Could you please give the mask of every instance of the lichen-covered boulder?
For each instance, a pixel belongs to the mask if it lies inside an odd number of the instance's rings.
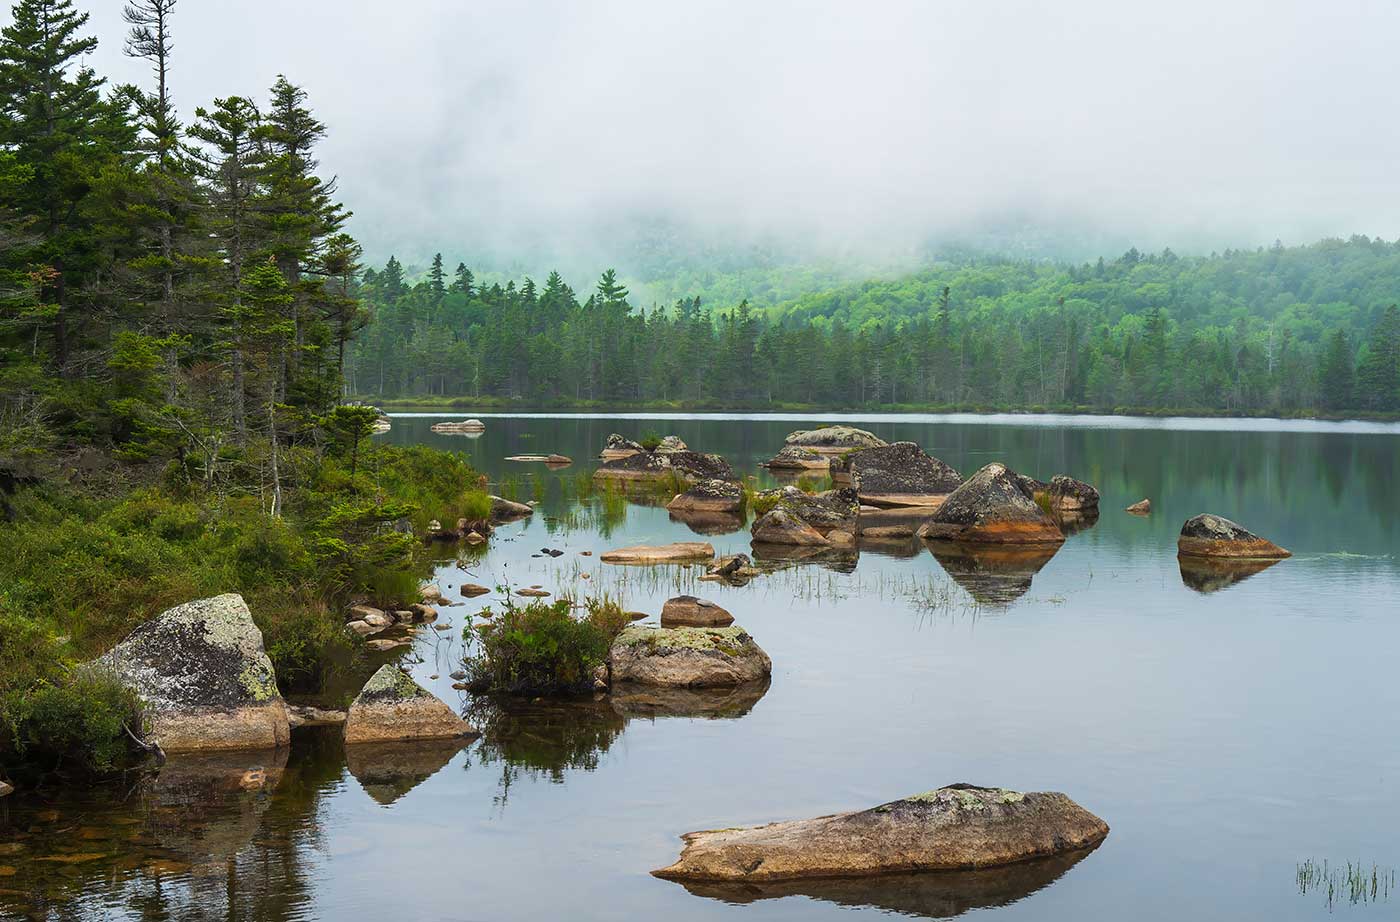
[[[346,717],[344,733],[347,744],[404,740],[449,739],[476,735],[472,727],[458,716],[448,705],[424,689],[394,665],[386,663],[370,677],[351,706]]]
[[[751,530],[752,540],[757,544],[827,547],[830,543],[822,533],[780,505],[761,516],[754,523]]]
[[[744,509],[745,499],[742,487],[737,482],[715,479],[697,482],[685,492],[677,495],[666,506],[668,511],[682,515],[691,514],[721,514],[736,515]]]
[[[1219,516],[1207,513],[1194,516],[1184,523],[1178,541],[1179,556],[1244,558],[1257,559],[1280,559],[1290,557],[1291,552],[1251,532],[1234,522]]]
[[[733,623],[734,618],[728,611],[711,601],[688,595],[671,598],[663,604],[660,620],[663,627],[724,627]]]
[[[868,431],[848,426],[828,426],[812,430],[801,430],[790,433],[785,440],[785,444],[807,448],[820,453],[843,453],[850,450],[883,446],[887,443]]]
[[[1002,464],[995,462],[985,466],[950,494],[918,532],[921,538],[977,543],[1012,544],[1060,544],[1065,536],[1057,525],[1024,490],[1017,475]]]
[[[771,660],[746,631],[738,626],[711,628],[686,627],[678,628],[656,628],[634,625],[623,630],[615,640],[609,654],[610,676],[614,684],[632,682],[650,685],[677,687],[729,686],[766,679],[772,672]]]
[[[1073,513],[1099,509],[1099,492],[1091,485],[1065,475],[1055,475],[1044,492],[1048,504],[1054,511]]]
[[[766,825],[695,832],[682,836],[685,845],[677,863],[653,872],[658,877],[681,881],[774,881],[810,878],[855,877],[886,873],[996,867],[1094,846],[1108,835],[1108,825],[1060,792],[1018,792],[959,783],[861,811]]]
[[[684,451],[688,451],[688,447],[685,442],[675,435],[666,435],[658,444],[654,451],[661,453],[671,453]]]
[[[756,502],[761,509],[765,504],[785,511],[824,535],[834,529],[855,533],[859,527],[860,508],[855,489],[847,487],[811,494],[805,492],[789,484],[776,490],[763,491]]]
[[[883,446],[858,450],[843,459],[861,502],[877,506],[937,506],[963,482],[960,474],[950,466],[925,452],[914,442],[902,441]]]
[[[480,420],[475,418],[458,421],[445,421],[433,424],[430,428],[434,433],[480,433],[485,431],[485,424]]]
[[[290,737],[287,707],[278,690],[272,662],[265,652],[262,635],[241,595],[230,593],[177,606],[138,627],[123,641],[96,661],[95,667],[112,673],[144,699],[151,724],[150,733],[167,753],[209,750],[274,748],[288,744]]]
[[[693,483],[705,480],[737,481],[738,477],[725,459],[718,455],[686,451],[669,452],[643,452],[607,461],[595,471],[594,477],[599,480],[632,481],[661,480],[673,475],[684,482]]]
[[[640,444],[617,433],[613,433],[608,436],[604,448],[600,454],[600,458],[604,460],[615,460],[645,451]]]
[[[665,545],[636,545],[608,551],[599,555],[599,560],[606,563],[627,564],[687,563],[706,562],[712,560],[715,554],[714,547],[707,542],[676,542]]]
[[[772,470],[804,470],[827,469],[831,463],[831,458],[809,448],[798,445],[786,445],[772,458],[762,465]]]

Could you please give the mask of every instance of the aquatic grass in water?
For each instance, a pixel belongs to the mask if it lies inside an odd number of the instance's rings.
[[[1345,902],[1351,905],[1375,904],[1387,901],[1396,881],[1395,868],[1385,868],[1373,863],[1369,867],[1361,862],[1348,861],[1343,865],[1331,865],[1326,858],[1320,863],[1311,858],[1297,865],[1296,881],[1300,894],[1319,893],[1324,894],[1327,908],[1330,912],[1340,903]]]

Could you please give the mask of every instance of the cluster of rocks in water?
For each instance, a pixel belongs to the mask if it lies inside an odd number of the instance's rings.
[[[442,434],[479,434],[485,431],[486,427],[481,420],[473,418],[464,420],[445,421],[433,424],[430,428],[432,432]]]

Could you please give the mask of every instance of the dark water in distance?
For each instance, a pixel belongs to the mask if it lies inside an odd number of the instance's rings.
[[[49,804],[17,795],[0,801],[0,917],[147,919],[831,919],[882,914],[1007,920],[1400,918],[1400,897],[1328,907],[1325,892],[1298,892],[1297,867],[1306,860],[1400,867],[1400,689],[1395,662],[1400,643],[1399,427],[1365,425],[1137,421],[876,417],[865,425],[885,438],[911,438],[967,475],[992,459],[1042,478],[1066,471],[1100,487],[1103,515],[1041,566],[939,559],[913,541],[863,547],[852,573],[818,563],[780,570],[738,589],[694,581],[694,568],[613,568],[576,552],[696,537],[661,508],[572,495],[608,433],[675,432],[696,449],[721,452],[747,476],[795,429],[834,419],[481,416],[489,428],[479,438],[430,434],[431,417],[396,417],[389,440],[454,448],[522,499],[541,498],[533,520],[501,528],[469,577],[446,563],[438,577],[452,599],[462,579],[560,589],[589,584],[654,614],[666,597],[691,588],[727,607],[774,659],[771,687],[737,693],[521,706],[491,721],[484,738],[458,751],[429,746],[395,758],[396,772],[346,759],[334,731],[297,731],[292,750],[217,764],[172,763],[156,784],[133,791],[75,792]],[[926,875],[694,892],[646,873],[675,859],[681,832],[856,809],[955,781],[1066,792],[1113,827],[1108,839],[1090,854],[977,875]],[[1295,557],[1234,583],[1217,576],[1184,581],[1173,548],[1182,520],[1202,510],[1225,515],[1295,551]],[[414,675],[448,701],[461,623],[490,598],[441,610],[454,629],[421,641]],[[245,794],[228,780],[251,763],[268,767],[271,792]],[[576,460],[562,471],[502,460],[509,454],[557,451]],[[720,552],[749,549],[743,532],[708,537]],[[1156,506],[1148,519],[1120,511],[1145,496]],[[562,558],[531,557],[544,546],[566,550]]]

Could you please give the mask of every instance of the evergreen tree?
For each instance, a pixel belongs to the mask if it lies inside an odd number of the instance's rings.
[[[1324,408],[1332,410],[1346,409],[1353,406],[1354,386],[1353,357],[1348,339],[1344,331],[1337,329],[1327,339],[1319,370],[1319,380],[1321,403]]]
[[[1400,307],[1392,304],[1383,313],[1375,325],[1367,342],[1366,352],[1357,369],[1357,384],[1359,392],[1363,395],[1368,408],[1381,411],[1392,411],[1400,409]]]

